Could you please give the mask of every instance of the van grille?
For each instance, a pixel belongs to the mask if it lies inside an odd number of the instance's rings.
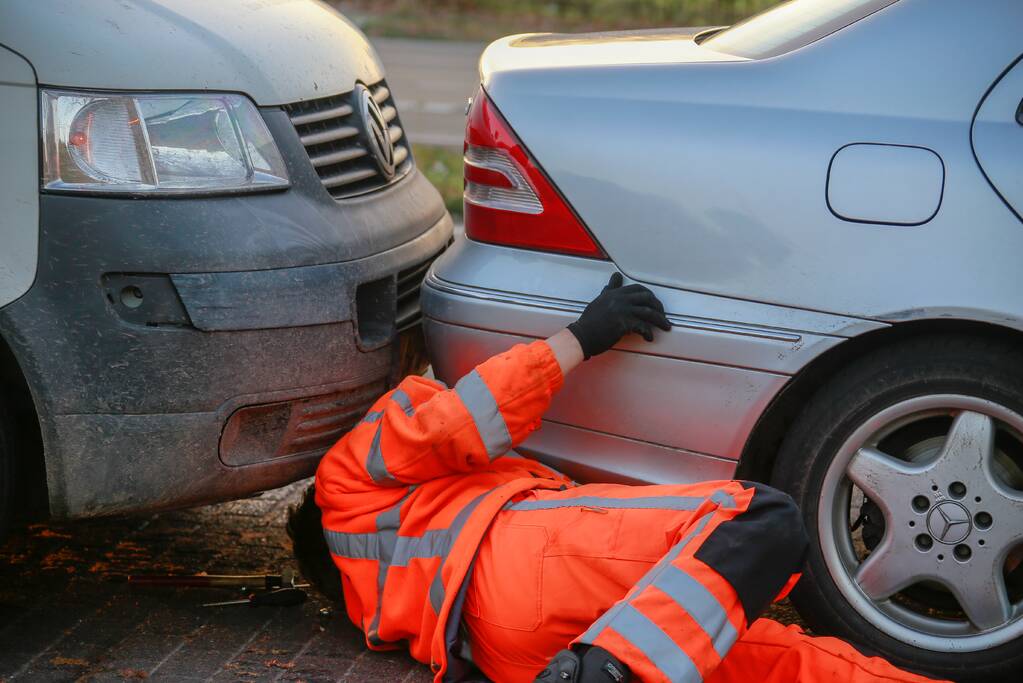
[[[334,198],[339,199],[374,191],[395,182],[406,174],[413,166],[409,143],[401,126],[394,100],[385,82],[381,81],[369,88],[388,124],[391,141],[394,145],[395,175],[390,178],[384,177],[366,146],[362,125],[356,110],[353,91],[344,94],[286,105],[284,108],[296,130],[323,185]]]

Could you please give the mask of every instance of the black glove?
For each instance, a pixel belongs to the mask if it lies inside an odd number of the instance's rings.
[[[611,277],[607,285],[595,299],[589,303],[578,320],[567,327],[581,344],[585,360],[610,349],[626,334],[632,332],[639,334],[647,341],[653,341],[652,325],[669,332],[671,326],[664,313],[663,305],[649,289],[636,283],[622,288],[623,276],[616,272]]]
[[[633,678],[630,668],[606,650],[598,646],[577,645],[570,649],[561,650],[538,675],[533,683],[630,683]]]

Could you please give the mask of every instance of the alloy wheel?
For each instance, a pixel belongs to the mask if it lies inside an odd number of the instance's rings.
[[[839,590],[862,617],[889,636],[915,646],[942,652],[974,651],[994,647],[1023,636],[1023,416],[993,402],[963,395],[931,395],[904,400],[870,417],[845,440],[825,474],[818,510],[818,532],[826,565]]]

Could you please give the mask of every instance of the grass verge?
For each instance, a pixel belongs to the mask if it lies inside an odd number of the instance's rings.
[[[462,220],[463,171],[462,164],[462,151],[456,148],[413,144],[413,153],[418,168],[434,185],[440,191],[447,209],[458,223]]]

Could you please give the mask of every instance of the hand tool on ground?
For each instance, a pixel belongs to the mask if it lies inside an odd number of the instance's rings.
[[[272,590],[282,588],[303,588],[309,585],[296,583],[297,575],[293,570],[285,570],[278,574],[254,575],[212,575],[206,574],[184,575],[135,575],[127,577],[129,585],[143,587],[170,587],[235,588]]]
[[[215,607],[246,604],[252,606],[292,606],[304,603],[308,597],[304,590],[294,587],[286,587],[264,592],[255,592],[250,594],[244,599],[208,603],[204,603],[202,607]]]

